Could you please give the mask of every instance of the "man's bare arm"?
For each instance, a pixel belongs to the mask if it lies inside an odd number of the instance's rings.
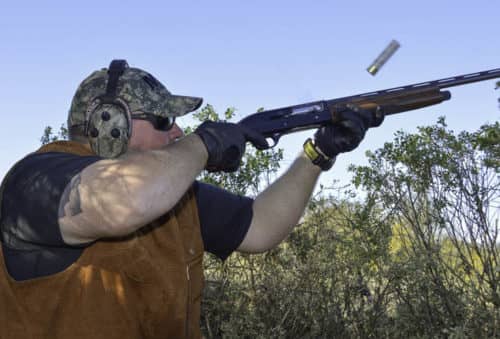
[[[59,223],[63,239],[67,244],[79,244],[92,241],[103,237],[113,237],[129,234],[167,212],[179,201],[204,167],[208,156],[204,144],[196,134],[190,134],[177,142],[158,150],[139,152],[129,152],[119,158],[100,160],[87,167],[73,178],[66,188],[61,198],[59,208]]]
[[[282,240],[286,238],[293,228],[299,221],[310,198],[315,185],[321,172],[320,168],[312,163],[302,151],[289,169],[277,180],[257,196],[253,204],[253,217],[248,231],[244,239],[238,248],[238,251],[249,253],[258,253],[266,251],[278,245]]]

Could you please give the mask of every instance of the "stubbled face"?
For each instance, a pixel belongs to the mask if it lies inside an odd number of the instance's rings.
[[[164,131],[156,130],[151,123],[145,120],[140,120],[132,119],[132,133],[128,147],[131,150],[139,150],[143,151],[148,150],[158,149],[173,142],[185,134],[175,122],[174,126],[168,131]]]

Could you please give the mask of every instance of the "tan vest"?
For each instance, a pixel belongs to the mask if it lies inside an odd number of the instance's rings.
[[[172,210],[162,218],[127,237],[109,240],[100,240],[85,249],[79,259],[64,271],[49,276],[18,282],[11,278],[6,269],[2,252],[0,252],[0,339],[80,338],[91,339],[104,338],[108,339],[171,338],[200,338],[200,304],[203,285],[203,273],[202,269],[203,247],[197,209],[194,195],[191,189]],[[56,142],[40,148],[39,152],[57,151],[85,155],[92,154],[89,148],[75,142]]]

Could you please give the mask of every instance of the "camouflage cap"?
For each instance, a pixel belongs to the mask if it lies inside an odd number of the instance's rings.
[[[117,89],[117,97],[126,103],[131,113],[148,113],[164,117],[181,116],[193,111],[200,107],[202,103],[202,98],[186,96],[174,95],[167,90],[165,86],[150,74],[140,69],[130,67],[125,70],[118,80]],[[68,126],[70,133],[75,134],[84,135],[84,129],[88,118],[87,114],[89,106],[100,96],[106,93],[106,87],[109,76],[106,68],[94,72],[84,80],[79,86],[73,98],[68,116]]]

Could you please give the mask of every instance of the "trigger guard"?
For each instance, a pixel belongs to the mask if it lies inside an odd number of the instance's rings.
[[[281,136],[280,134],[273,134],[273,135],[265,139],[270,139],[274,142],[270,143],[268,140],[269,146],[270,144],[269,148],[274,148],[278,143]]]

